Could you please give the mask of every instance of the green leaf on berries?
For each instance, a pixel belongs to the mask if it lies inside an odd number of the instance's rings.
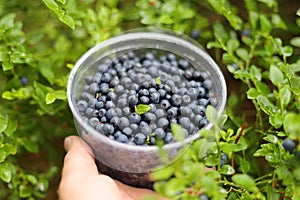
[[[155,80],[155,82],[157,85],[161,84],[161,78],[159,77],[158,76]]]
[[[147,113],[150,109],[150,106],[145,104],[140,104],[136,106],[135,107],[135,112],[138,114],[143,114]]]
[[[300,115],[295,113],[288,113],[284,118],[283,126],[286,133],[293,138],[298,138],[300,134],[300,122],[299,124],[300,119]]]

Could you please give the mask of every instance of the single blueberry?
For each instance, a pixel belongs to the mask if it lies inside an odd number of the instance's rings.
[[[22,86],[26,86],[27,85],[29,81],[27,77],[20,77],[19,79],[21,83]]]
[[[133,134],[133,130],[129,127],[125,127],[123,130],[123,133],[128,136],[131,136]]]
[[[125,134],[119,133],[121,134],[117,134],[116,137],[116,141],[123,143],[128,143],[128,138]]]
[[[88,106],[88,103],[84,100],[79,100],[77,103],[77,107],[80,112],[84,112]]]
[[[119,128],[123,130],[125,127],[129,127],[130,126],[130,122],[128,118],[124,117],[121,117],[120,120],[119,124]]]
[[[138,114],[134,112],[130,114],[129,115],[128,117],[131,123],[135,123],[136,124],[140,123],[141,119],[141,116]]]
[[[157,127],[162,128],[164,129],[168,127],[169,123],[169,121],[165,118],[160,118],[157,123]]]
[[[155,114],[157,118],[161,118],[166,116],[166,112],[162,109],[160,108],[156,110],[155,113]]]
[[[189,129],[190,125],[190,123],[191,123],[189,118],[185,117],[181,117],[179,120],[180,125],[185,128],[188,129]]]
[[[182,97],[180,95],[176,94],[175,93],[172,97],[172,105],[176,106],[180,106],[180,105],[182,102]]]
[[[93,127],[96,127],[100,122],[98,118],[97,117],[93,117],[89,119],[89,125]]]
[[[150,101],[149,97],[145,96],[141,96],[139,100],[140,103],[143,104],[149,104]]]
[[[171,132],[167,132],[165,137],[164,140],[166,144],[171,143],[174,139],[174,137],[172,133]]]
[[[283,141],[282,146],[283,148],[291,153],[293,152],[293,151],[296,147],[296,145],[294,141],[290,139],[287,138]]]
[[[109,124],[104,124],[102,128],[102,132],[106,135],[110,135],[113,134],[115,129],[114,129],[113,125]]]
[[[149,122],[149,123],[157,121],[156,120],[156,115],[152,113],[148,112],[144,114],[144,117],[145,121]]]
[[[153,132],[155,133],[155,137],[159,139],[162,139],[166,137],[166,133],[163,128],[158,128]]]
[[[162,109],[167,110],[169,108],[170,108],[171,105],[169,101],[165,99],[161,101],[160,106]]]
[[[140,145],[141,145],[145,144],[146,138],[146,136],[145,135],[141,133],[137,133],[134,137],[134,140],[135,144]]]
[[[195,39],[199,39],[200,35],[200,31],[196,29],[193,29],[190,34],[191,38]]]

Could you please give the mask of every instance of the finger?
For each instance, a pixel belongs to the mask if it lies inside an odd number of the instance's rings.
[[[85,175],[93,173],[94,174],[98,174],[97,166],[96,166],[92,152],[88,145],[77,136],[70,136],[65,139],[64,145],[67,152],[67,153],[64,160],[64,164],[62,172],[62,176],[65,178],[71,176],[84,177]]]

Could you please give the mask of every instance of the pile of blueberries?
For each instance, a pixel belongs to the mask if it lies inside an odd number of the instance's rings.
[[[186,137],[195,134],[209,123],[205,115],[207,105],[217,106],[217,101],[215,95],[212,91],[213,84],[207,72],[199,72],[186,60],[169,52],[148,49],[146,53],[141,50],[127,52],[116,58],[112,59],[108,59],[99,65],[97,73],[85,77],[85,83],[81,94],[77,101],[77,107],[84,120],[91,126],[101,133],[116,141],[134,145],[155,145],[160,141],[166,144],[176,141],[174,134],[171,130],[171,124],[175,123],[180,125]]]

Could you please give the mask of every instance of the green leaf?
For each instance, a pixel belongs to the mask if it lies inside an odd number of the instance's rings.
[[[72,29],[76,28],[75,27],[75,23],[73,18],[69,15],[64,15],[61,17],[59,17],[60,21],[61,21],[71,28]]]
[[[188,133],[186,129],[185,129],[180,125],[176,123],[171,123],[170,128],[171,126],[171,131],[173,134],[176,141],[183,141],[188,135]]]
[[[266,135],[268,136],[263,137],[263,139],[269,142],[276,144],[278,142],[278,138],[275,136],[271,134]]]
[[[5,149],[0,147],[0,163],[1,163],[6,159],[7,155],[6,151],[5,150]]]
[[[255,99],[259,96],[259,92],[255,89],[257,88],[250,88],[247,92],[247,98],[250,99]]]
[[[8,125],[8,118],[0,113],[0,133],[4,132],[6,129]]]
[[[249,14],[249,18],[251,26],[253,29],[257,29],[259,17],[258,13],[254,11],[250,11]]]
[[[258,103],[260,107],[266,114],[271,115],[276,113],[276,109],[275,107],[265,96],[259,95],[257,98]]]
[[[267,156],[265,155],[269,152],[265,149],[258,149],[253,155],[253,156],[258,157],[263,156]]]
[[[9,136],[10,134],[11,136],[13,132],[14,133],[17,129],[17,120],[11,119],[9,119],[8,122],[7,129],[6,127],[5,134]]]
[[[260,15],[259,18],[260,20],[260,24],[261,30],[264,34],[269,35],[271,31],[272,27],[270,22],[266,16],[264,15]]]
[[[255,192],[258,190],[256,186],[255,182],[252,177],[246,174],[235,174],[232,178],[233,182],[236,184],[241,186],[250,191]]]
[[[298,9],[296,13],[296,15],[300,16],[300,9]]]
[[[63,90],[55,90],[57,91],[53,91],[49,93],[47,93],[46,98],[46,104],[48,104],[55,103],[53,102],[57,99],[61,100],[65,100],[67,99],[66,92]]]
[[[290,46],[284,46],[280,48],[280,51],[282,55],[286,57],[290,57],[293,53],[293,48]]]
[[[282,28],[280,29],[286,30],[287,27],[286,26],[285,22],[284,22],[279,14],[272,14],[272,21],[273,25],[277,28]]]
[[[213,41],[211,41],[207,43],[207,47],[208,49],[215,48],[221,48],[222,47],[220,43]]]
[[[161,84],[161,78],[159,77],[158,76],[155,80],[155,82],[157,85]]]
[[[255,66],[256,65],[251,65],[250,69],[250,73],[252,77],[252,80],[261,81],[262,77],[262,75],[260,69]]]
[[[140,104],[136,106],[135,107],[135,112],[138,114],[143,114],[147,113],[150,109],[150,106],[145,104]]]
[[[30,152],[34,153],[38,153],[39,149],[39,147],[36,141],[34,141],[28,138],[20,138],[19,140],[21,145],[22,145]]]
[[[169,165],[165,167],[160,169],[154,170],[152,171],[150,176],[151,178],[151,180],[157,181],[169,179],[174,173],[175,170],[173,166],[171,165]]]
[[[33,185],[36,185],[38,182],[37,178],[33,175],[31,174],[27,174],[29,175],[26,175],[27,180]]]
[[[295,37],[290,40],[290,44],[296,47],[300,48],[300,37]]]
[[[221,174],[227,175],[231,175],[235,173],[235,171],[233,167],[229,165],[223,165],[219,171]]]
[[[209,141],[205,138],[204,138],[200,140],[198,144],[200,147],[198,153],[198,158],[200,159],[204,159],[209,154],[212,149],[212,148],[216,146],[216,142],[213,142]]]
[[[32,194],[32,190],[26,186],[24,185],[20,185],[19,188],[19,196],[22,198],[26,198],[31,196]]]
[[[283,116],[281,113],[278,112],[270,116],[269,117],[269,121],[272,126],[277,129],[278,128],[280,128],[282,126],[284,117]]]
[[[239,46],[240,45],[238,40],[234,38],[233,38],[229,40],[228,39],[227,45],[228,51],[235,51]]]
[[[295,138],[299,138],[300,132],[300,115],[295,113],[289,113],[285,115],[283,125],[285,131],[290,137]]]
[[[209,122],[213,123],[217,123],[218,118],[218,114],[216,108],[210,105],[208,105],[206,109],[206,116]]]
[[[53,0],[43,0],[43,1],[45,4],[49,9],[54,11],[59,9],[59,5]]]
[[[185,187],[184,181],[178,178],[172,178],[172,179],[168,181],[165,185],[165,193],[167,197],[171,197],[175,196],[181,191],[186,188]]]
[[[5,163],[1,163],[0,166],[0,177],[4,182],[9,183],[11,181],[13,173],[13,166],[12,164],[8,162],[3,162]]]
[[[280,89],[279,94],[280,100],[282,105],[285,106],[289,104],[291,97],[291,93],[289,87],[285,86],[284,87]]]
[[[279,195],[276,191],[272,186],[273,185],[269,184],[266,186],[267,190],[266,188],[267,195],[267,199],[270,200],[279,200]]]
[[[244,48],[240,48],[236,50],[236,53],[242,60],[247,61],[248,59],[248,51]]]
[[[263,3],[270,8],[276,7],[274,8],[276,8],[277,6],[277,2],[274,0],[258,0],[258,1]]]
[[[240,142],[236,144],[234,143],[220,142],[220,148],[226,152],[232,152],[230,151],[236,152],[240,151],[245,150],[247,149],[248,145],[245,143]]]
[[[158,18],[158,22],[162,24],[173,24],[174,22],[172,18],[168,15],[162,15]]]

